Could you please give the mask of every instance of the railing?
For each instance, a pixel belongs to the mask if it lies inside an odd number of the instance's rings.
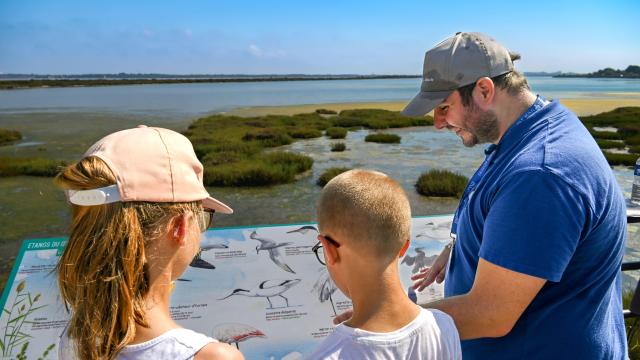
[[[627,318],[640,317],[640,286],[636,285],[635,291],[628,309],[623,310],[624,317]],[[640,210],[631,208],[627,210],[627,224],[640,223]],[[640,270],[640,261],[635,261],[629,262],[622,263],[621,267],[621,271],[627,271]]]

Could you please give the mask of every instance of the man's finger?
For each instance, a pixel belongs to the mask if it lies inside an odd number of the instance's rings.
[[[334,316],[333,323],[335,325],[337,325],[351,318],[353,314],[353,312],[352,310],[348,310],[340,314],[338,314],[335,318]]]
[[[434,281],[436,275],[432,272],[431,272],[427,274],[422,279],[416,282],[413,286],[415,290],[421,291],[428,286]]]
[[[421,279],[428,275],[429,269],[430,268],[426,268],[421,270],[419,270],[421,271],[411,276],[411,280],[416,280]]]

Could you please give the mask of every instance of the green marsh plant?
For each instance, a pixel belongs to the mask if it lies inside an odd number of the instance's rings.
[[[17,286],[16,291],[16,295],[11,306],[3,309],[8,318],[6,327],[4,329],[3,339],[0,342],[0,347],[3,357],[11,357],[16,349],[21,346],[26,350],[28,341],[33,337],[21,330],[25,324],[31,324],[34,322],[28,320],[29,316],[48,305],[44,305],[36,306],[41,297],[41,293],[34,296],[28,291],[25,291],[26,281],[22,280]]]
[[[365,139],[366,142],[385,143],[393,143],[397,144],[401,142],[401,138],[400,136],[395,134],[379,133],[374,133],[366,136]]]
[[[324,187],[330,180],[344,172],[351,170],[351,168],[343,167],[333,167],[324,171],[320,176],[316,182],[318,186],[320,186]]]
[[[13,130],[4,129],[0,129],[0,146],[7,145],[22,139],[22,136],[20,132]]]
[[[436,197],[453,197],[460,198],[469,180],[465,176],[446,170],[441,170],[433,169],[421,174],[415,185],[415,187],[418,193],[425,196]]]
[[[331,145],[331,151],[334,152],[342,152],[346,150],[346,144],[342,142],[336,142]]]
[[[342,139],[346,138],[348,130],[346,128],[340,127],[329,127],[331,128],[327,128],[325,132],[326,136],[332,139]]]

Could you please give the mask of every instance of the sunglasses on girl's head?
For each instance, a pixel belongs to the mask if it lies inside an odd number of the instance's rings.
[[[196,217],[198,222],[199,228],[201,232],[204,232],[211,226],[213,218],[213,214],[215,213],[215,210],[211,209],[203,209],[197,213]]]

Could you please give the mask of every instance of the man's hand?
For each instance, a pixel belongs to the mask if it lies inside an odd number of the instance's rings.
[[[348,320],[352,317],[353,313],[353,310],[349,310],[337,315],[333,320],[333,324],[336,325]]]
[[[445,277],[446,267],[451,251],[451,247],[445,247],[437,258],[431,266],[420,270],[421,271],[410,278],[415,281],[413,286],[414,290],[421,291],[435,281],[441,284]]]

